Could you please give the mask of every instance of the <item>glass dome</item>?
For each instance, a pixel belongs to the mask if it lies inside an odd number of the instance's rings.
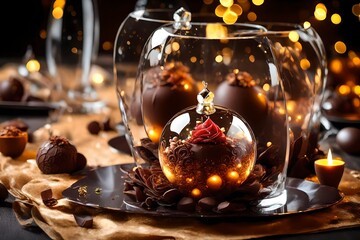
[[[191,16],[186,12],[179,12],[173,24],[166,24],[156,30],[152,33],[144,47],[140,61],[137,75],[141,96],[139,106],[141,110],[143,126],[131,130],[133,134],[133,142],[134,156],[138,164],[142,163],[143,154],[140,150],[141,143],[150,141],[154,145],[159,145],[162,134],[167,135],[166,131],[172,123],[168,121],[175,116],[184,115],[178,113],[189,107],[194,107],[186,110],[191,116],[197,103],[196,96],[205,81],[209,90],[214,93],[214,104],[223,110],[218,112],[231,110],[247,123],[254,136],[256,144],[255,170],[251,171],[248,179],[256,183],[257,189],[253,190],[255,199],[259,200],[259,206],[264,208],[278,206],[284,204],[286,200],[285,181],[287,172],[289,149],[289,133],[286,103],[282,80],[279,76],[277,65],[269,40],[264,34],[267,30],[262,26],[251,24],[239,24],[227,25],[220,23],[196,23],[190,22]],[[165,146],[161,140],[159,155],[161,155],[171,139],[165,139]],[[195,124],[197,117],[190,117],[191,128],[196,128]],[[223,124],[213,121],[221,128]],[[234,192],[240,191],[241,187]]]

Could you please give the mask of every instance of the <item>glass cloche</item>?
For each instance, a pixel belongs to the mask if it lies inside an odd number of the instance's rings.
[[[174,23],[166,24],[154,31],[149,38],[143,49],[138,69],[136,86],[140,88],[141,95],[138,107],[141,111],[143,126],[132,129],[134,157],[138,166],[153,153],[151,160],[160,161],[163,173],[172,186],[191,198],[197,199],[206,196],[216,197],[218,190],[223,197],[230,197],[235,195],[239,198],[255,201],[261,209],[269,209],[278,207],[285,203],[286,199],[285,183],[289,156],[289,128],[285,96],[283,86],[269,40],[264,34],[267,30],[260,25],[250,24],[196,23],[191,21],[191,14],[180,8],[174,15]],[[190,160],[181,167],[173,164],[175,160],[170,154],[174,147],[186,143],[192,146],[197,144],[194,135],[202,135],[203,130],[209,126],[219,134],[222,140],[209,143],[210,147],[218,148],[222,145],[229,145],[228,150],[203,150],[203,155],[190,151],[199,161]],[[197,113],[199,99],[198,94],[203,88],[203,82],[207,82],[206,89],[214,94],[213,102],[216,111],[212,114]],[[210,141],[206,134],[211,134],[206,131],[204,141]],[[238,179],[233,186],[230,179]],[[138,168],[137,173],[144,171]],[[182,151],[178,154],[187,154]],[[159,146],[159,151],[154,151]]]

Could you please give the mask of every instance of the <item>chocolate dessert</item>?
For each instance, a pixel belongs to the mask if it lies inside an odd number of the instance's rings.
[[[176,62],[177,63],[169,63],[162,67],[150,69],[144,76],[144,85],[142,106],[143,110],[143,117],[145,128],[150,139],[154,142],[158,143],[162,130],[165,125],[176,113],[185,108],[196,104],[196,98],[198,91],[198,89],[195,82],[191,76],[187,67],[180,63]]]
[[[86,166],[86,160],[85,156],[80,153],[78,153],[76,147],[69,142],[69,140],[64,137],[58,136],[52,136],[49,140],[43,143],[38,150],[36,158],[36,161],[39,168],[43,173],[47,174],[70,173],[75,171],[80,170]]]
[[[27,132],[24,132],[14,126],[7,126],[2,129],[0,129],[0,151],[4,156],[8,156],[12,158],[16,158],[20,156],[24,151],[28,140],[28,136]]]
[[[184,140],[174,137],[169,140],[169,144],[162,142],[159,151],[160,161],[163,171],[169,182],[176,186],[183,194],[197,198],[209,196],[226,195],[232,192],[246,180],[249,175],[254,163],[255,156],[248,150],[252,147],[247,141],[242,142],[238,139],[234,139],[226,136],[220,128],[209,117],[202,123],[198,123],[192,132],[190,138]]]
[[[250,125],[256,136],[257,136],[262,132],[264,124],[268,114],[268,106],[265,92],[260,87],[256,86],[255,80],[252,77],[248,72],[233,72],[226,75],[226,80],[221,83],[217,88],[215,92],[215,96],[214,103],[221,106],[228,108],[236,112],[242,116]]]

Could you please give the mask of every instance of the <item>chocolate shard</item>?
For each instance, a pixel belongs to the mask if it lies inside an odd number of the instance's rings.
[[[184,211],[189,212],[194,211],[196,205],[194,199],[189,197],[183,197],[177,204],[177,209],[181,211]]]
[[[170,189],[164,193],[163,196],[163,200],[169,203],[172,203],[176,201],[182,197],[182,193],[179,190],[175,189]]]
[[[92,216],[88,215],[80,214],[73,214],[74,217],[76,222],[78,225],[79,226],[85,228],[92,228],[93,226],[93,220]]]
[[[144,202],[146,198],[146,197],[141,188],[136,186],[134,186],[135,194],[137,202]]]
[[[54,198],[53,197],[53,193],[51,189],[48,189],[41,192],[41,197],[42,199],[44,204],[48,207],[52,207],[56,205],[57,204],[57,200]]]
[[[217,202],[214,198],[210,197],[204,197],[199,200],[197,205],[198,209],[198,210],[203,211],[209,211],[213,209],[217,204]]]
[[[52,198],[53,192],[52,194],[52,189],[48,188],[50,189],[47,189],[41,192],[41,197],[43,201],[46,200],[48,200]]]
[[[148,162],[151,162],[157,160],[157,158],[153,153],[153,152],[142,146],[135,146],[134,148],[138,154],[139,154],[142,159]]]
[[[217,207],[217,211],[224,213],[233,212],[237,212],[246,210],[246,206],[243,204],[239,203],[235,203],[227,201],[223,201],[225,202],[221,202]]]

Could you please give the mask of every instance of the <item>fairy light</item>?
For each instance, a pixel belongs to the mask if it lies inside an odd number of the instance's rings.
[[[232,6],[233,4],[233,0],[220,0],[220,4],[225,7],[228,8]]]
[[[215,8],[215,15],[219,17],[223,17],[224,14],[227,9],[228,8],[223,7],[225,6],[219,5]]]
[[[257,20],[257,16],[255,12],[249,12],[247,15],[248,20],[252,22],[256,21]]]
[[[357,4],[354,4],[352,7],[352,12],[355,16],[359,18],[360,21],[360,3]]]
[[[35,59],[33,59],[29,60],[26,64],[26,69],[30,72],[38,72],[40,69],[40,65],[39,61]]]
[[[326,19],[327,15],[327,9],[325,5],[321,3],[320,3],[318,4],[317,4],[315,8],[314,15],[317,20],[322,21]]]
[[[172,50],[176,52],[177,51],[180,49],[180,44],[177,42],[173,42],[171,46]]]
[[[63,9],[59,7],[57,7],[53,9],[52,12],[52,16],[56,19],[61,19],[63,15]]]
[[[331,22],[336,25],[341,23],[341,19],[342,20],[340,15],[336,13],[334,14],[332,14],[331,18]]]
[[[338,88],[338,92],[342,95],[348,95],[351,91],[350,86],[346,85],[340,85]]]
[[[227,9],[224,14],[223,17],[223,21],[227,24],[233,24],[237,21],[238,17],[238,15],[234,12],[230,10],[232,9]]]
[[[338,41],[334,44],[334,48],[337,53],[341,54],[345,53],[347,48],[344,42],[340,41]]]
[[[241,6],[237,4],[233,4],[230,8],[231,11],[235,12],[238,16],[242,15],[243,11],[242,7]]]
[[[303,59],[301,59],[300,62],[300,67],[304,70],[305,70],[309,69],[311,65],[309,60],[305,58]]]
[[[102,45],[103,50],[108,51],[112,49],[113,48],[113,44],[109,41],[105,41]]]
[[[303,24],[304,29],[307,29],[311,27],[311,23],[309,21],[305,21]]]
[[[261,6],[264,2],[264,0],[252,0],[252,3],[257,6]]]
[[[289,36],[288,36],[291,41],[294,42],[298,42],[299,38],[299,34],[295,31],[291,31],[289,34]]]
[[[338,59],[334,59],[330,62],[329,66],[330,70],[335,73],[341,73],[342,69],[343,69],[343,65],[341,61]]]

